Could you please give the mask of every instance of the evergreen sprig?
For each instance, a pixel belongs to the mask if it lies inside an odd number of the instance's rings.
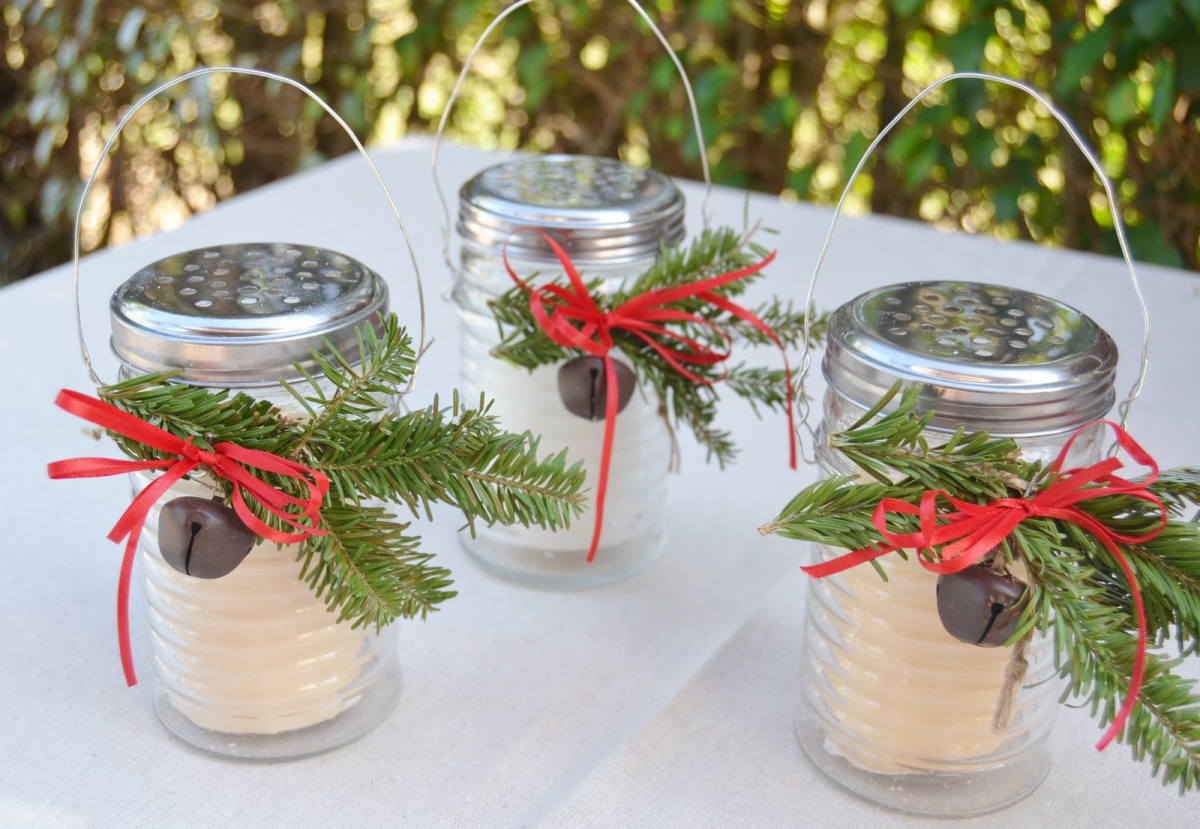
[[[917,505],[926,491],[936,488],[964,501],[983,504],[998,498],[1027,497],[1049,483],[1040,464],[1022,459],[1016,442],[961,430],[935,446],[924,432],[930,416],[918,416],[915,391],[906,392],[892,413],[878,416],[898,390],[894,389],[879,405],[846,431],[829,437],[829,446],[860,469],[861,475],[835,474],[800,491],[761,532],[848,549],[881,549],[885,542],[871,520],[876,506],[885,496]],[[1168,523],[1153,539],[1139,544],[1118,543],[1133,570],[1145,605],[1149,644],[1144,679],[1132,714],[1118,738],[1166,784],[1176,782],[1181,792],[1200,789],[1200,698],[1195,681],[1178,675],[1174,670],[1200,650],[1200,524],[1187,518],[1200,504],[1200,467],[1167,470],[1146,487],[1167,505]],[[1063,697],[1082,699],[1102,725],[1111,724],[1128,690],[1136,651],[1137,623],[1130,588],[1117,562],[1101,541],[1074,523],[1041,517],[1024,519],[1001,548],[1000,556],[1022,559],[1029,576],[1029,599],[1008,644],[1014,644],[1032,631],[1053,636],[1057,668],[1068,683]],[[1080,502],[1077,506],[1119,534],[1141,537],[1160,525],[1161,515],[1155,506],[1126,495],[1109,495]],[[917,528],[916,516],[889,516],[893,531],[910,532]]]
[[[504,432],[489,412],[490,403],[481,397],[478,408],[463,407],[455,394],[449,408],[439,404],[405,413],[396,413],[397,390],[405,387],[416,364],[410,339],[393,314],[386,317],[379,331],[364,325],[358,340],[358,360],[350,360],[327,345],[327,355],[314,354],[315,371],[300,370],[304,380],[285,386],[306,417],[287,417],[275,403],[240,393],[171,383],[171,372],[138,377],[98,390],[101,398],[150,423],[205,448],[224,441],[286,457],[329,476],[330,489],[320,509],[320,526],[330,532],[300,543],[301,575],[332,612],[356,625],[383,626],[398,618],[422,617],[453,595],[449,570],[433,564],[433,555],[420,550],[420,539],[407,533],[410,525],[372,501],[402,504],[414,515],[431,514],[430,505],[438,501],[458,507],[473,530],[476,521],[561,528],[582,510],[584,473],[579,464],[569,464],[564,452],[541,459],[534,436]],[[135,460],[168,458],[172,455],[110,432],[124,453]],[[253,473],[269,485],[295,495],[302,494],[297,480],[257,469]],[[283,529],[280,519],[249,501],[256,515],[273,527]],[[233,484],[213,476],[228,501]]]
[[[707,382],[697,383],[676,372],[650,345],[626,331],[617,328],[612,334],[617,349],[633,368],[640,387],[652,391],[659,402],[659,412],[673,428],[685,425],[722,468],[733,460],[738,452],[730,433],[716,426],[719,382],[749,403],[757,417],[762,410],[784,412],[791,401],[783,369],[741,365],[734,367],[689,365],[689,370]],[[769,254],[754,241],[754,232],[741,233],[729,228],[706,230],[687,247],[663,250],[654,265],[627,285],[606,294],[600,280],[585,280],[588,291],[606,312],[645,292],[693,283],[748,266]],[[540,329],[530,310],[528,294],[517,286],[489,302],[503,340],[492,353],[516,366],[528,369],[561,363],[583,353],[557,344]],[[688,297],[666,306],[692,314],[724,331],[734,348],[775,346],[774,342],[752,324],[698,297]],[[775,332],[784,348],[793,349],[803,344],[806,313],[777,298],[750,310]],[[672,321],[665,325],[678,333],[721,350],[727,342],[709,326]],[[760,272],[713,290],[716,295],[733,299],[765,275]],[[825,316],[814,317],[809,332],[810,345],[819,342],[825,328]],[[790,389],[792,397],[800,390]]]

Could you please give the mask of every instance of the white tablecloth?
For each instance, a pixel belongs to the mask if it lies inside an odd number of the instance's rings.
[[[563,593],[520,588],[484,575],[467,560],[453,536],[460,522],[445,510],[423,534],[455,574],[460,595],[425,623],[403,623],[404,692],[397,710],[381,727],[349,747],[307,760],[269,765],[236,764],[197,753],[166,735],[151,710],[151,681],[126,690],[115,651],[114,598],[120,549],[103,538],[130,497],[124,479],[50,482],[44,468],[51,459],[117,452],[85,437],[83,424],[51,405],[60,387],[92,391],[76,349],[68,268],[61,268],[0,291],[0,423],[3,445],[0,515],[4,531],[0,600],[6,630],[0,640],[0,827],[548,826],[553,827],[914,826],[926,821],[887,813],[844,794],[811,767],[792,735],[798,695],[806,546],[756,533],[815,471],[787,469],[785,424],[776,417],[759,426],[745,406],[730,400],[723,416],[745,450],[740,464],[721,474],[685,436],[683,474],[672,481],[669,547],[660,562],[630,580],[597,590]],[[385,275],[402,319],[416,320],[408,259],[384,202],[361,159],[346,158],[231,201],[173,231],[86,258],[83,269],[85,326],[105,379],[116,375],[107,347],[107,296],[126,276],[158,257],[207,244],[246,241],[299,241],[344,251]],[[910,222],[874,217],[843,221],[818,294],[819,307],[830,308],[877,284],[921,278],[964,278],[1027,287],[1077,305],[1112,333],[1124,351],[1120,390],[1133,383],[1141,326],[1120,261],[939,232]],[[1083,710],[1063,710],[1052,739],[1055,767],[1037,793],[1003,813],[962,822],[972,826],[1200,826],[1200,799],[1163,788],[1118,745],[1097,754],[1098,729]],[[1134,408],[1130,429],[1164,465],[1200,460],[1200,434],[1193,407],[1200,384],[1200,277],[1144,266],[1141,270],[1154,324],[1153,360],[1145,394]],[[453,387],[457,372],[457,323],[440,254],[440,211],[429,176],[429,142],[416,139],[375,154],[410,226],[428,285],[430,330],[437,340],[423,364],[418,403]],[[767,281],[774,291],[800,301],[830,216],[826,210],[753,195],[749,213],[778,231],[779,260]],[[442,158],[451,196],[463,180],[502,156],[450,146]],[[745,194],[717,189],[712,204],[717,221],[740,223]],[[698,228],[699,186],[685,182],[691,232]],[[134,648],[145,660],[145,633],[136,629]],[[823,385],[815,370],[810,388],[819,396]]]

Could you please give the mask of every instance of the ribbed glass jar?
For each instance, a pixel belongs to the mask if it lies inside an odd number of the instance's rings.
[[[495,401],[493,409],[505,429],[540,434],[542,451],[570,450],[571,459],[584,462],[594,497],[605,428],[604,420],[591,421],[568,412],[558,395],[557,366],[543,366],[531,372],[491,355],[501,338],[488,302],[515,286],[503,265],[502,250],[507,242],[509,263],[520,277],[536,285],[562,276],[562,269],[543,239],[527,229],[541,229],[562,245],[586,280],[599,279],[601,292],[611,292],[652,266],[662,245],[676,245],[683,234],[683,197],[669,179],[651,171],[638,170],[609,159],[569,156],[550,156],[509,162],[487,169],[462,187],[458,230],[462,248],[453,296],[461,314],[461,391],[472,397],[484,392]],[[670,436],[653,395],[640,389],[618,415],[600,544],[593,562],[586,561],[595,522],[594,501],[567,529],[554,532],[518,526],[478,527],[475,536],[460,534],[467,551],[487,570],[509,580],[548,587],[589,587],[622,579],[647,565],[664,547]]]
[[[196,578],[174,569],[161,555],[158,542],[161,507],[178,496],[214,497],[216,482],[202,474],[175,484],[150,512],[139,545],[139,562],[155,680],[155,710],[168,729],[188,743],[214,754],[252,760],[288,759],[323,752],[362,736],[389,715],[401,692],[395,625],[377,632],[338,621],[300,577],[299,544],[280,545],[260,539],[234,571],[218,579]],[[354,331],[387,311],[387,289],[379,276],[348,257],[310,246],[247,244],[219,246],[176,255],[149,265],[120,287],[112,299],[113,345],[122,362],[123,379],[166,368],[180,369],[179,382],[235,389],[277,405],[287,417],[301,419],[306,415],[279,381],[300,381],[292,360],[312,366],[308,351],[328,339],[344,354],[354,354]],[[141,473],[131,476],[135,494],[153,479]]]
[[[1046,740],[1056,715],[1058,694],[1051,642],[1036,636],[1024,650],[1028,665],[1005,728],[992,727],[1014,649],[966,645],[945,632],[936,605],[937,579],[910,554],[907,561],[893,554],[878,559],[889,580],[864,565],[808,583],[802,703],[796,727],[802,747],[819,768],[849,790],[881,805],[922,816],[966,816],[994,811],[1022,799],[1040,784],[1050,768]],[[944,282],[883,287],[852,301],[833,314],[824,372],[830,383],[817,445],[821,475],[855,474],[856,469],[829,444],[828,436],[849,428],[898,378],[921,389],[924,410],[936,413],[927,437],[934,446],[960,425],[1016,439],[1025,457],[1051,463],[1072,432],[1105,413],[1112,404],[1116,351],[1111,339],[1088,318],[1053,300],[1023,292],[972,283]],[[1090,429],[1074,442],[1067,467],[1099,461],[1104,432]],[[846,552],[816,545],[816,560],[827,560]]]

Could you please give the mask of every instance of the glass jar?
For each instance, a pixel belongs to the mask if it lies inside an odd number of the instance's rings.
[[[684,197],[670,179],[655,172],[633,168],[611,159],[561,155],[520,159],[487,168],[460,189],[458,230],[462,252],[453,293],[461,318],[461,389],[469,398],[487,392],[504,429],[540,433],[542,450],[555,452],[568,447],[572,458],[582,461],[594,485],[599,471],[605,424],[576,416],[564,408],[558,393],[557,366],[543,366],[529,372],[491,354],[502,338],[487,302],[515,286],[501,259],[506,242],[509,262],[520,277],[536,285],[562,277],[561,266],[543,237],[526,230],[541,229],[562,246],[586,279],[601,279],[600,292],[612,292],[653,266],[661,247],[677,245],[683,235]],[[620,580],[647,565],[665,546],[666,481],[670,459],[670,434],[652,392],[636,392],[617,420],[600,544],[593,562],[586,561],[595,519],[593,502],[569,527],[555,532],[518,526],[477,527],[475,536],[460,534],[468,553],[488,571],[510,580],[549,587],[586,587]]]
[[[991,812],[1020,800],[1039,785],[1049,770],[1047,739],[1059,704],[1051,640],[1036,636],[1026,647],[1027,672],[1015,697],[1007,725],[998,730],[992,725],[1014,649],[976,647],[956,640],[942,627],[935,600],[938,578],[911,556],[888,555],[877,560],[889,576],[886,582],[868,565],[809,582],[803,668],[803,703],[797,724],[798,737],[809,758],[837,783],[873,802],[905,812],[934,816],[966,816]],[[852,300],[832,314],[823,371],[828,382],[823,423],[817,437],[821,475],[856,474],[856,468],[830,446],[828,437],[855,423],[899,379],[920,389],[921,411],[934,411],[927,435],[934,445],[960,426],[1016,439],[1025,457],[1050,465],[1071,433],[1109,411],[1114,400],[1115,344],[1091,319],[1054,300],[1019,290],[966,282],[928,282],[881,287]],[[1097,462],[1103,449],[1103,432],[1092,428],[1075,441],[1067,467]],[[845,552],[816,545],[816,557],[825,561]]]
[[[259,539],[240,566],[219,579],[188,576],[168,564],[159,551],[159,520],[163,505],[180,496],[211,498],[220,491],[204,474],[176,483],[150,512],[139,543],[139,561],[155,681],[155,710],[168,729],[188,743],[215,754],[244,759],[286,759],[327,751],[365,734],[385,718],[399,698],[400,682],[395,625],[376,631],[339,622],[301,578],[297,544],[280,545]],[[348,257],[313,246],[251,243],[210,247],[170,256],[142,269],[117,289],[110,304],[113,348],[122,363],[122,378],[177,368],[176,382],[241,391],[278,406],[288,418],[307,416],[279,382],[304,380],[292,363],[317,371],[309,349],[328,352],[327,342],[347,357],[357,354],[356,329],[379,320],[387,310],[387,286],[377,274]],[[148,473],[131,475],[136,493],[153,480]]]

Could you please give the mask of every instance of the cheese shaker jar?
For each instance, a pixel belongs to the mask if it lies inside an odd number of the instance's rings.
[[[798,736],[804,750],[819,768],[844,787],[877,803],[920,815],[961,816],[995,811],[1035,790],[1050,768],[1046,743],[1060,695],[1050,641],[1035,637],[1024,651],[1028,666],[1005,727],[992,726],[1013,648],[966,645],[944,630],[935,599],[939,579],[916,560],[893,555],[876,560],[888,575],[886,582],[869,566],[809,581]],[[1117,351],[1112,338],[1083,313],[1053,299],[1017,289],[963,281],[905,283],[874,289],[839,307],[831,316],[823,372],[828,383],[816,454],[822,475],[859,473],[827,440],[856,422],[898,381],[919,391],[919,411],[934,413],[925,436],[934,446],[960,428],[1015,439],[1025,458],[1050,464],[1073,432],[1107,413],[1113,404]],[[1103,431],[1087,430],[1074,443],[1066,467],[1088,465],[1101,459]],[[828,560],[845,551],[817,546],[816,559]]]
[[[156,714],[172,733],[204,751],[244,759],[282,759],[314,754],[346,743],[374,728],[393,708],[401,691],[395,625],[379,631],[338,621],[302,578],[297,544],[280,545],[260,538],[237,568],[217,579],[185,574],[163,560],[158,539],[178,522],[204,521],[204,516],[168,517],[173,499],[191,498],[201,505],[220,490],[203,474],[175,483],[151,510],[139,543],[139,561],[149,634]],[[122,379],[165,370],[177,371],[171,382],[243,392],[278,406],[285,416],[302,419],[308,415],[280,383],[288,380],[303,390],[306,381],[294,364],[320,376],[310,350],[328,354],[331,346],[350,360],[357,354],[356,333],[362,326],[378,325],[388,308],[388,287],[375,271],[340,253],[304,244],[247,243],[212,246],[169,256],[141,269],[117,289],[110,302],[112,347],[121,362]],[[135,494],[153,480],[150,473],[132,474]]]
[[[485,392],[496,401],[493,409],[506,429],[541,434],[543,451],[571,450],[572,457],[582,460],[593,486],[600,464],[605,422],[581,417],[565,409],[558,392],[557,366],[542,366],[530,372],[491,354],[502,339],[488,302],[515,285],[504,267],[504,253],[515,272],[536,285],[562,276],[561,265],[544,238],[531,230],[541,230],[560,244],[586,279],[599,279],[601,291],[614,291],[653,265],[663,247],[678,245],[684,234],[684,197],[670,179],[654,171],[634,168],[613,159],[566,155],[514,159],[486,169],[460,187],[457,231],[460,247],[452,295],[461,319],[460,388],[469,397]],[[486,569],[509,580],[550,587],[585,587],[619,580],[646,566],[664,547],[670,436],[652,396],[635,391],[616,427],[601,541],[593,562],[586,561],[594,523],[594,503],[567,528],[554,532],[518,526],[477,527],[474,538],[463,533],[462,540],[471,556]]]

